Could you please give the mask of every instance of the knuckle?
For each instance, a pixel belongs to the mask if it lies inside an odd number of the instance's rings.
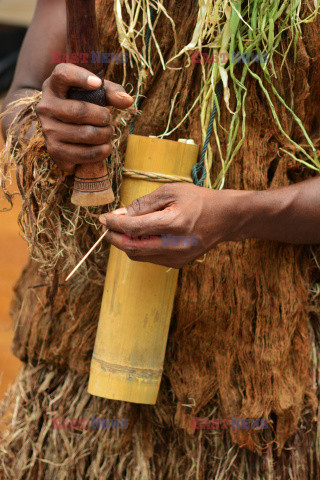
[[[89,162],[97,162],[101,160],[103,160],[108,156],[109,156],[112,150],[112,146],[105,144],[107,145],[96,146],[92,146],[85,148],[84,157],[85,160]]]
[[[107,158],[111,154],[113,149],[111,144],[105,144],[101,146],[102,154],[103,158]]]
[[[59,80],[57,81],[63,81],[67,80],[67,75],[68,69],[65,63],[61,63],[57,65],[56,65],[52,72],[51,77],[53,81]]]
[[[139,213],[141,210],[144,203],[143,197],[141,197],[136,199],[131,203],[130,207],[134,210],[134,211]]]
[[[105,140],[109,141],[111,140],[113,135],[114,135],[114,128],[113,126],[109,126],[107,127],[103,130],[104,138]]]
[[[77,101],[79,102],[74,102],[70,108],[68,102],[68,108],[70,112],[71,117],[74,118],[76,123],[80,120],[78,119],[84,119],[82,118],[86,117],[88,111],[88,107],[86,103],[81,101]]]
[[[90,146],[83,144],[83,148],[81,156],[84,162],[89,162],[87,163],[95,162],[95,163],[106,159],[110,154],[112,150],[112,146],[108,145],[94,146]]]
[[[42,87],[42,92],[44,93],[49,87],[50,83],[50,79],[48,78],[43,82]]]
[[[53,132],[52,128],[51,128],[47,122],[43,122],[42,127],[42,131],[43,135],[47,138],[47,137],[51,137]]]
[[[88,147],[84,149],[84,154],[83,152],[84,159],[90,162],[92,161],[96,161],[100,159],[99,157],[100,157],[99,153],[96,148],[90,147]]]
[[[49,113],[50,109],[50,108],[47,102],[43,100],[41,100],[36,106],[35,108],[36,112],[37,116],[46,115]]]
[[[55,142],[50,141],[50,139],[46,139],[47,150],[51,157],[57,157],[59,153],[59,149],[60,151],[58,144]]]
[[[66,152],[63,143],[62,145],[59,141],[53,140],[49,140],[49,144],[50,154],[55,160],[58,159],[65,161]]]
[[[104,109],[103,114],[101,110],[101,120],[104,125],[109,127],[112,121],[112,115],[110,111],[108,110],[105,111],[105,110]]]
[[[97,128],[98,127],[96,127],[89,125],[83,128],[83,139],[88,142],[90,143],[94,143],[98,137],[99,136],[99,132]]]

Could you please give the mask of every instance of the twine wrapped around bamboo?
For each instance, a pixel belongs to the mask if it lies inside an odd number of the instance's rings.
[[[111,247],[99,323],[91,365],[88,392],[93,395],[113,399],[145,404],[155,404],[159,390],[169,328],[179,271],[158,265],[131,261],[126,254],[115,247]],[[161,176],[179,176],[189,181],[192,167],[197,161],[199,146],[189,143],[130,135],[128,143],[124,167],[127,171],[156,172]],[[121,191],[121,200],[124,205],[129,205],[132,201],[153,191],[161,184],[161,178],[156,180],[154,174],[147,181],[140,175],[129,175],[124,178]]]

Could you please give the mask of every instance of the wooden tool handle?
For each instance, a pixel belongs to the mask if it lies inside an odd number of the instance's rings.
[[[66,0],[67,16],[67,52],[69,56],[76,54],[73,58],[83,58],[82,54],[87,54],[87,64],[78,64],[103,79],[103,64],[98,62],[93,62],[92,51],[99,52],[100,48],[96,18],[95,9],[95,0]],[[76,170],[73,194],[71,200],[75,205],[86,206],[95,206],[108,204],[114,201],[114,195],[108,177],[106,162],[102,161],[88,165],[79,165]],[[100,90],[92,91],[74,88],[70,89],[68,96],[71,99],[84,101],[106,107],[107,105],[105,90],[101,86]]]

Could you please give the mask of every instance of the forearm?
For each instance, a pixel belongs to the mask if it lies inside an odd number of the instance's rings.
[[[239,218],[241,226],[240,238],[256,238],[294,244],[320,244],[320,177],[316,178],[286,187],[264,191],[244,192],[241,200],[239,204]]]
[[[16,90],[10,90],[4,100],[2,108],[2,112],[5,112],[11,102],[13,102],[25,97],[29,97],[33,95],[38,92],[38,90],[29,88],[23,88]],[[6,140],[8,131],[10,126],[21,109],[25,107],[21,106],[17,106],[15,109],[5,114],[2,118],[1,124],[2,128],[2,133],[5,140]]]
[[[200,257],[220,243],[232,241],[236,242],[251,238],[299,244],[320,244],[320,177],[287,187],[263,191],[223,190],[219,191],[186,184],[167,184],[127,206],[123,215],[110,213],[101,216],[100,220],[108,231],[105,239],[125,252],[131,260],[147,262],[175,268],[179,268]],[[162,239],[163,233],[169,238],[175,237],[175,244],[163,244]],[[139,240],[146,236],[147,240]]]
[[[3,112],[10,103],[18,99],[29,96],[42,89],[43,82],[50,76],[55,66],[52,62],[52,51],[66,51],[66,11],[65,0],[37,0],[36,10],[32,21],[24,40],[20,53],[13,81],[3,106]],[[2,121],[2,130],[4,137],[6,137],[8,129],[18,112],[18,108],[16,111],[5,115]]]

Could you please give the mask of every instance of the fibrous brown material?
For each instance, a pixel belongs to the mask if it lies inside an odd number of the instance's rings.
[[[89,376],[58,370],[43,363],[33,367],[30,363],[24,367],[16,383],[2,405],[2,412],[6,409],[10,419],[0,445],[0,463],[1,479],[22,480],[30,479],[49,480],[56,477],[60,480],[100,479],[109,480],[174,480],[182,478],[188,480],[245,480],[250,479],[269,480],[273,479],[319,480],[319,464],[315,454],[316,432],[309,414],[299,425],[299,429],[290,444],[285,447],[280,458],[274,462],[271,431],[265,430],[265,439],[270,442],[261,456],[255,454],[234,444],[227,430],[198,430],[194,436],[173,424],[176,396],[170,390],[168,381],[165,376],[158,401],[156,406],[141,406],[124,402],[110,401],[91,396],[86,391]],[[209,418],[224,418],[216,398],[200,411],[202,416]],[[98,419],[127,419],[129,429],[96,427]],[[83,421],[93,418],[87,428],[83,428]],[[66,428],[52,428],[64,422]]]
[[[157,407],[136,406],[89,397],[85,389],[102,293],[102,282],[107,256],[102,247],[91,259],[85,272],[73,280],[69,287],[58,286],[65,273],[62,264],[75,264],[78,256],[91,245],[98,234],[95,221],[78,225],[76,242],[80,246],[72,258],[63,256],[48,277],[38,276],[36,262],[29,265],[18,285],[14,313],[17,324],[14,345],[14,352],[28,364],[7,403],[18,412],[9,428],[3,448],[7,456],[5,466],[8,478],[16,478],[21,464],[25,466],[25,478],[50,478],[61,468],[61,478],[94,478],[142,480],[163,479],[299,479],[320,478],[319,424],[315,420],[319,390],[320,343],[319,312],[319,274],[316,267],[316,249],[252,240],[237,244],[230,243],[218,246],[202,262],[182,268],[166,357],[164,375]],[[249,77],[246,82],[246,139],[228,173],[226,187],[259,190],[281,186],[307,178],[309,172],[280,151],[293,149],[271,120],[270,110],[256,81]],[[318,145],[320,23],[319,19],[305,27],[297,45],[297,59],[288,54],[284,67],[280,69],[281,59],[276,59],[277,89],[302,120],[315,145]],[[178,95],[179,100],[172,114],[171,123],[176,126],[199,93],[200,65],[183,70],[162,71],[160,61],[154,61],[155,76],[146,81],[141,115],[136,122],[136,134],[159,135],[165,130],[171,99]],[[86,411],[101,416],[128,416],[132,425],[126,434],[83,432],[79,438],[68,432],[60,436],[50,429],[51,415],[76,417]],[[236,430],[224,431],[194,431],[191,416],[214,418],[268,418],[270,427],[267,431]],[[190,27],[194,22],[197,2],[168,2],[167,8],[180,33],[178,49],[188,43]],[[105,51],[120,51],[111,4],[100,3],[100,28]],[[190,137],[201,143],[201,130],[197,107],[171,138]],[[285,108],[269,92],[287,133],[298,143],[305,141]],[[172,55],[173,36],[169,20],[157,25],[162,51],[168,56]],[[51,203],[62,195],[60,206],[63,219],[70,208],[70,190],[67,178],[57,189]],[[230,113],[221,105],[219,132],[221,146],[225,149]],[[109,79],[120,82],[122,65],[110,65],[107,74]],[[40,154],[47,158],[43,143],[39,143],[29,160],[36,163]],[[31,166],[23,178],[23,184],[36,179],[37,171]],[[119,158],[123,158],[127,129],[125,125],[118,150]],[[221,165],[217,150],[214,154],[212,176],[216,176]],[[33,413],[39,420],[36,427],[24,417],[24,411]],[[68,462],[68,455],[82,457],[77,467]],[[60,399],[63,391],[68,391],[65,402],[58,406],[51,399]],[[135,84],[134,73],[128,69],[126,82]],[[38,205],[45,204],[47,197],[43,190]],[[235,97],[230,98],[230,107],[235,107]],[[50,286],[34,288],[48,281]],[[30,463],[31,451],[37,451]],[[49,468],[43,473],[43,463]]]

